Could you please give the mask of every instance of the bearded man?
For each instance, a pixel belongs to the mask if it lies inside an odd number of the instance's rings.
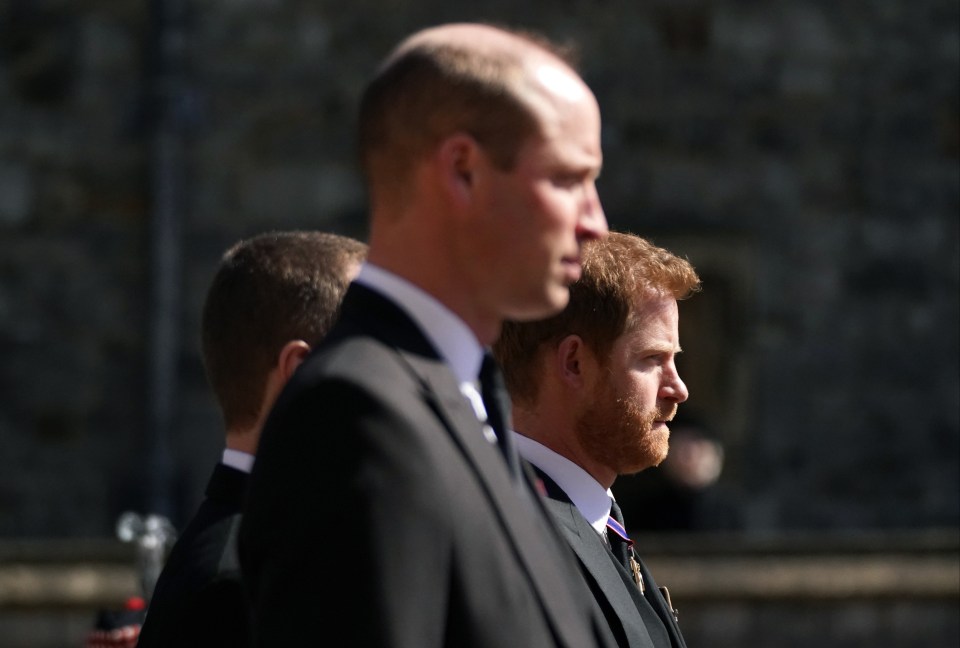
[[[561,313],[545,320],[506,323],[493,351],[501,364],[513,404],[513,420],[518,449],[542,482],[548,506],[561,532],[577,556],[582,571],[620,646],[627,648],[686,648],[666,588],[660,588],[635,552],[611,489],[617,476],[636,473],[664,461],[669,448],[669,423],[689,394],[674,362],[680,351],[677,302],[700,290],[700,279],[689,262],[635,235],[611,231],[606,238],[584,245],[581,278],[571,286],[569,303]]]

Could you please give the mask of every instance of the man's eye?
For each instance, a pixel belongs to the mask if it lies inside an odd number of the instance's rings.
[[[567,174],[567,175],[554,176],[553,183],[557,186],[567,188],[575,187],[583,182],[583,178],[580,174],[574,175]]]

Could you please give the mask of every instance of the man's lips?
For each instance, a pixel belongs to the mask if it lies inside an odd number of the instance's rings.
[[[582,272],[582,266],[579,258],[575,257],[573,258],[565,258],[561,261],[565,271],[566,279],[570,281],[571,283],[579,280]]]

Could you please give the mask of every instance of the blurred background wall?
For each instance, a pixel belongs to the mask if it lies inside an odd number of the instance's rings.
[[[692,260],[704,279],[704,292],[681,305],[682,372],[693,395],[686,406],[723,447],[723,465],[712,495],[730,515],[698,523],[758,538],[794,533],[877,533],[956,528],[960,519],[960,318],[957,293],[960,280],[960,9],[956,0],[877,0],[852,3],[820,0],[476,1],[461,6],[447,1],[167,0],[1,0],[0,5],[0,538],[109,538],[121,511],[161,512],[180,527],[195,507],[221,446],[219,413],[204,381],[198,342],[200,304],[221,252],[241,237],[272,229],[319,228],[365,237],[365,198],[353,155],[354,108],[362,85],[389,47],[415,28],[451,20],[487,20],[532,28],[580,45],[583,75],[596,92],[603,113],[605,165],[599,189],[611,227],[644,235]],[[644,474],[617,482],[628,498],[643,490]]]

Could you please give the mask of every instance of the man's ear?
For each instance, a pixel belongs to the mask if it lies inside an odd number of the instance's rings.
[[[441,142],[436,153],[446,187],[454,200],[463,201],[469,200],[475,181],[474,175],[479,153],[479,146],[475,139],[466,133],[455,133]]]
[[[289,340],[281,350],[279,355],[277,367],[279,368],[279,373],[284,383],[290,379],[297,368],[306,358],[310,354],[311,348],[309,344],[302,340]]]
[[[563,338],[557,346],[554,356],[555,367],[559,380],[571,388],[582,387],[587,377],[585,373],[588,368],[586,364],[588,351],[584,342],[580,336],[571,334]]]

